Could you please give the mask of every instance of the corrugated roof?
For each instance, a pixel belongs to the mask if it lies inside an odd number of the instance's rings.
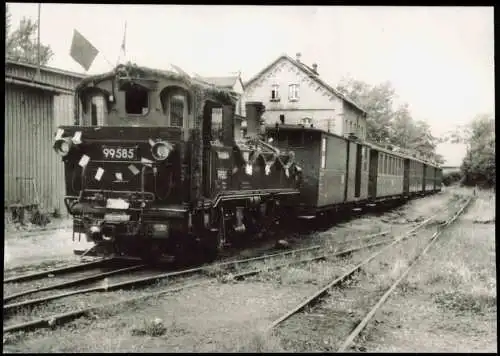
[[[45,91],[52,92],[58,94],[73,94],[73,91],[66,89],[68,88],[63,88],[48,84],[35,81],[24,80],[20,78],[15,78],[11,76],[5,76],[5,82],[10,84],[14,84],[40,89]]]
[[[286,59],[287,60],[308,75],[308,77],[314,80],[321,85],[331,93],[335,95],[344,100],[367,115],[367,111],[360,106],[351,99],[323,81],[311,68],[301,62],[297,61],[289,56],[285,54],[283,54],[274,61],[267,66],[244,84],[245,88],[256,80],[266,72],[279,61],[282,59]]]
[[[85,74],[68,71],[56,68],[43,65],[41,65],[40,68],[41,70],[54,73],[73,77],[78,78],[84,78],[88,76]],[[7,64],[14,65],[23,66],[28,68],[37,69],[38,67],[39,66],[35,65],[21,61],[17,61],[7,57],[5,62],[7,66]]]

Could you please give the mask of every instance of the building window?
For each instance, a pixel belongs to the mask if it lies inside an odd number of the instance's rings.
[[[329,132],[333,131],[335,127],[334,124],[335,126],[335,122],[334,120],[329,118],[328,120],[327,118],[327,131]]]
[[[326,138],[324,137],[322,138],[321,151],[321,168],[324,169],[326,168]]]
[[[279,93],[279,85],[272,85],[271,96],[271,101],[278,101],[280,100]]]
[[[128,88],[125,92],[125,108],[127,114],[136,115],[147,115],[149,111],[149,94],[148,90],[139,86],[135,86]]]
[[[312,118],[306,117],[305,117],[301,119],[301,124],[305,127],[312,127]]]
[[[298,101],[299,99],[299,85],[297,84],[292,84],[290,85],[289,86],[289,92],[288,97],[289,101]]]

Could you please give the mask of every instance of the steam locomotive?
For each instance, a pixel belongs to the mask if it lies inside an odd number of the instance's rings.
[[[119,66],[111,72],[86,78],[76,87],[75,102],[75,125],[58,127],[53,147],[64,163],[65,181],[65,205],[73,220],[73,238],[84,236],[95,244],[94,253],[136,256],[151,260],[173,257],[179,260],[189,259],[194,250],[200,251],[208,260],[215,259],[219,249],[228,244],[236,244],[249,235],[262,234],[289,213],[299,192],[301,169],[295,162],[293,152],[278,149],[261,139],[261,116],[265,108],[258,102],[246,103],[246,136],[241,135],[241,120],[235,120],[234,110],[237,99],[236,94],[174,72],[157,70],[129,64]],[[211,114],[217,108],[222,110],[222,120]]]
[[[84,236],[95,244],[93,252],[99,255],[114,254],[139,257],[151,261],[168,258],[189,263],[196,251],[208,260],[213,260],[222,247],[271,233],[282,220],[292,218],[313,218],[322,213],[376,204],[387,200],[404,199],[440,191],[442,175],[438,165],[406,153],[393,151],[352,137],[342,137],[309,126],[277,124],[265,127],[261,122],[265,107],[259,102],[246,102],[246,129],[242,129],[242,119],[233,113],[238,96],[229,90],[225,90],[176,72],[164,71],[128,64],[119,66],[111,72],[85,78],[75,90],[75,125],[58,127],[53,148],[63,159],[65,176],[65,204],[73,219],[73,238]],[[222,111],[222,117],[212,114],[217,109]]]

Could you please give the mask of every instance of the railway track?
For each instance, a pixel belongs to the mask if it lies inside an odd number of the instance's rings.
[[[319,245],[244,259],[226,261],[184,270],[161,273],[151,273],[147,277],[131,278],[113,283],[103,283],[103,279],[131,272],[144,271],[145,265],[138,265],[110,271],[72,280],[22,291],[4,298],[4,321],[17,310],[28,309],[62,299],[78,295],[116,291],[154,284],[155,282],[167,280],[170,285],[177,278],[193,276],[201,277],[193,283],[189,283],[159,291],[147,293],[114,303],[103,304],[71,311],[65,313],[53,314],[43,318],[4,327],[4,332],[9,332],[47,326],[53,326],[57,322],[73,319],[94,310],[108,307],[115,304],[125,303],[167,293],[173,292],[202,284],[216,282],[214,278],[206,279],[207,275],[220,274],[230,275],[235,273],[232,277],[238,280],[258,273],[263,270],[257,270],[251,267],[252,263],[263,262],[284,258],[293,257],[292,261],[281,264],[276,264],[271,268],[280,268],[291,265],[321,260],[329,257],[345,255],[354,251],[388,243],[393,239],[387,239],[388,231],[349,240],[342,243],[354,243],[369,240],[370,243],[355,247],[345,248],[340,251],[324,251],[324,247]],[[5,304],[5,302],[32,294],[84,284],[97,281],[101,284],[88,288],[81,288],[14,303]],[[379,237],[383,240],[373,242]]]
[[[418,261],[433,245],[441,233],[461,215],[473,199],[471,196],[465,202],[450,218],[445,221],[438,224],[437,230],[426,242],[425,246],[419,250],[411,260],[404,272],[397,278],[358,324],[340,344],[338,351],[343,353],[350,346],[368,324],[375,314],[408,274]],[[436,215],[427,219],[406,233],[368,257],[345,273],[331,281],[322,288],[282,316],[274,321],[268,326],[267,331],[272,332],[289,319],[308,308],[312,307],[320,302],[327,295],[330,290],[344,282],[385,251],[411,236],[415,231],[428,224]]]
[[[4,284],[17,283],[36,280],[49,277],[58,276],[69,273],[74,272],[80,271],[91,268],[103,266],[107,263],[112,261],[114,259],[101,259],[94,261],[70,265],[46,270],[38,272],[30,273],[22,275],[10,277],[4,279]]]

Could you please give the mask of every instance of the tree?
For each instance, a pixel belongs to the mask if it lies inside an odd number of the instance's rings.
[[[364,108],[368,112],[367,125],[367,138],[372,141],[379,142],[388,142],[390,137],[390,123],[393,114],[392,109],[392,103],[395,92],[389,82],[383,83],[376,86],[372,86],[366,83],[350,78],[344,78],[337,87],[338,91],[347,96]]]
[[[38,64],[38,46],[37,39],[38,23],[28,18],[24,17],[20,22],[19,27],[12,32],[10,32],[11,26],[11,15],[7,6],[6,13],[6,57],[12,60],[26,62],[32,64]],[[40,65],[46,65],[54,54],[49,45],[40,44]]]
[[[404,104],[394,113],[392,122],[391,131],[391,143],[397,146],[404,148],[411,148],[411,142],[416,135],[416,128],[408,108],[408,104]]]
[[[433,158],[441,163],[445,162],[443,157],[435,153],[437,140],[431,133],[430,127],[426,122],[421,120],[416,122],[411,115],[408,104],[405,103],[396,109],[393,106],[393,101],[396,96],[395,90],[389,82],[385,82],[374,86],[368,84],[361,81],[350,78],[344,78],[337,87],[339,91],[361,105],[368,112],[367,125],[367,139],[382,144],[389,144],[414,151],[428,158]]]
[[[414,149],[422,155],[427,157],[431,157],[435,154],[436,144],[436,140],[431,131],[429,124],[424,121],[420,120],[415,123],[415,130],[414,135],[411,142],[412,148]]]
[[[495,140],[495,119],[490,115],[478,115],[467,128],[460,131],[464,135],[459,138],[468,144],[467,153],[462,163],[461,168],[464,174],[464,185],[471,185],[494,186],[496,182]]]

